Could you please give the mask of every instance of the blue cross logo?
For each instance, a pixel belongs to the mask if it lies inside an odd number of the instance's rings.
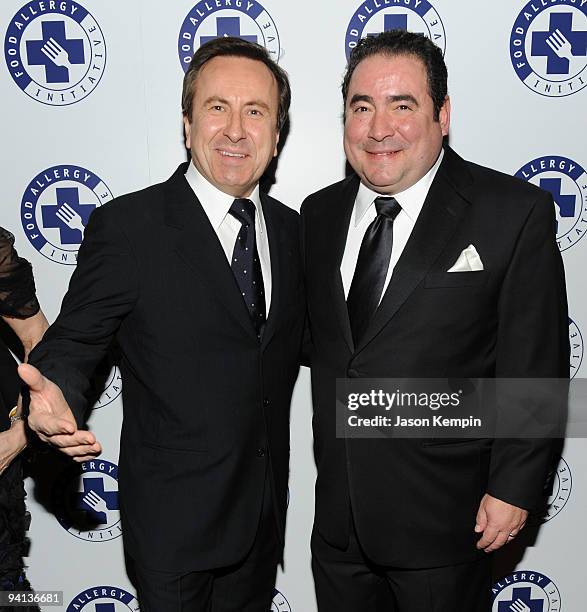
[[[384,17],[384,31],[388,31],[397,29],[407,31],[408,27],[407,26],[408,18],[407,14],[385,14]]]
[[[565,195],[561,194],[561,178],[544,178],[539,181],[540,187],[550,192],[559,210],[560,218],[571,218],[575,216],[576,204],[576,195]],[[558,220],[556,223],[556,231],[558,234]]]
[[[112,603],[97,603],[95,606],[95,612],[115,612],[115,605]]]
[[[547,56],[547,74],[552,75],[556,74],[569,75],[570,63],[566,57],[559,57],[551,47],[547,44],[547,40],[557,28],[563,36],[568,40],[571,45],[571,53],[573,57],[587,56],[587,31],[573,31],[572,24],[573,13],[552,13],[550,16],[549,31],[537,31],[532,33],[531,50],[531,55],[536,57]]]
[[[384,27],[383,31],[399,30],[408,31],[408,15],[404,13],[402,14],[384,14]],[[366,36],[370,37],[379,35],[377,33],[370,33]]]
[[[544,603],[543,599],[531,599],[531,587],[520,587],[513,589],[512,598],[510,601],[501,601],[498,605],[498,612],[511,612],[514,608],[512,607],[515,602],[522,602],[526,606],[529,612],[543,612],[544,607]]]
[[[99,524],[107,524],[107,517],[105,513],[96,511],[82,500],[91,490],[102,498],[106,503],[108,510],[119,510],[118,495],[118,491],[105,491],[103,479],[99,477],[97,478],[86,478],[82,479],[83,491],[77,494],[77,507],[89,514],[91,518]]]
[[[67,188],[56,188],[57,204],[46,204],[41,206],[42,216],[42,223],[45,228],[57,228],[60,232],[60,239],[62,244],[80,244],[83,238],[80,230],[70,228],[58,217],[56,213],[66,203],[81,217],[84,228],[87,224],[90,216],[97,204],[82,204],[79,200],[79,193],[78,188],[72,187]]]
[[[217,17],[216,22],[217,32],[216,36],[201,36],[201,44],[205,44],[205,43],[220,37],[232,36],[241,38],[249,42],[257,43],[257,36],[253,35],[243,35],[240,31],[240,17]]]
[[[42,31],[42,40],[31,40],[26,42],[27,56],[29,65],[44,65],[46,78],[47,83],[67,83],[69,80],[69,68],[57,65],[48,57],[42,51],[43,46],[52,38],[67,52],[69,64],[85,64],[85,59],[83,39],[67,39],[65,29],[65,22],[61,21],[46,21],[41,23]]]

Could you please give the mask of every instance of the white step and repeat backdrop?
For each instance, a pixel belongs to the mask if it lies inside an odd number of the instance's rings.
[[[297,210],[307,194],[344,176],[340,84],[348,53],[360,37],[386,29],[401,28],[428,34],[446,53],[453,110],[451,145],[463,156],[542,186],[553,193],[556,204],[559,243],[567,271],[573,375],[582,375],[583,338],[587,328],[587,291],[583,283],[587,248],[587,189],[585,136],[587,117],[587,0],[468,0],[343,0],[319,2],[308,0],[175,0],[165,3],[152,0],[33,0],[1,0],[0,23],[4,37],[4,60],[0,69],[2,197],[0,223],[15,233],[19,251],[33,263],[40,300],[50,321],[54,319],[75,263],[82,232],[60,220],[56,210],[66,201],[84,226],[92,210],[114,197],[167,178],[185,157],[180,110],[181,81],[190,56],[206,37],[236,34],[260,41],[290,74],[293,91],[290,130],[270,193]],[[69,464],[42,454],[28,483],[29,508],[33,516],[29,575],[36,588],[64,590],[64,610],[91,612],[138,610],[133,588],[125,572],[118,507],[117,468],[121,408],[119,371],[105,366],[106,388],[97,401],[90,424],[105,448],[101,459],[83,464],[82,479]],[[568,440],[562,452],[548,517],[528,530],[497,563],[494,611],[505,612],[520,598],[531,612],[577,612],[584,609],[587,489],[585,440]],[[284,572],[279,574],[273,612],[311,612],[316,609],[309,563],[309,544],[313,507],[314,464],[312,456],[309,372],[302,369],[292,405],[292,450],[289,517]],[[89,506],[90,490],[104,499],[104,506]]]

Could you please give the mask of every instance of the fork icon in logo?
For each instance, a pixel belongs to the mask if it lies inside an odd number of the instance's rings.
[[[47,203],[42,205],[43,228],[54,228],[59,230],[60,240],[62,244],[81,244],[84,234],[84,230],[89,220],[90,215],[96,207],[96,204],[85,203],[80,200],[80,192],[78,187],[57,187],[55,191],[56,193],[56,202]]]
[[[107,525],[112,519],[113,515],[111,511],[119,511],[118,490],[106,490],[103,478],[99,477],[84,477],[82,481],[83,490],[77,494],[77,507],[82,510],[88,513],[90,520],[100,525]]]
[[[47,84],[53,84],[68,83],[70,79],[70,72],[74,65],[82,65],[86,63],[86,55],[83,38],[68,37],[64,21],[43,21],[41,25],[42,33],[42,38],[27,40],[26,44],[27,54],[27,63],[31,66],[43,66],[45,70],[45,76]]]
[[[510,599],[498,601],[497,612],[544,612],[544,596],[532,597],[532,590],[530,586],[525,586],[523,587],[514,587],[512,591]]]
[[[581,26],[581,22],[585,23],[585,19],[574,19],[576,11],[554,12],[550,14],[548,29],[543,31],[536,30],[532,31],[531,54],[534,58],[542,57],[546,58],[546,75],[561,75],[568,76],[572,66],[571,62],[575,61],[581,58],[587,58],[587,31]]]
[[[571,44],[569,40],[563,35],[559,29],[557,29],[545,40],[548,45],[559,58],[564,58],[568,60],[571,60],[573,56]]]
[[[82,232],[82,238],[84,233],[85,228],[81,217],[68,203],[64,202],[57,210],[55,214],[65,225],[71,229],[76,229]]]
[[[91,490],[83,497],[82,501],[92,508],[93,512],[102,513],[107,513],[108,510],[107,505],[105,500],[101,497],[95,492],[95,491]]]
[[[50,37],[48,41],[41,47],[41,52],[47,57],[56,65],[69,69],[70,67],[69,57],[67,52],[54,38]]]
[[[520,599],[516,599],[509,607],[510,611],[513,612],[530,612],[531,609],[530,609],[526,603],[525,603]]]

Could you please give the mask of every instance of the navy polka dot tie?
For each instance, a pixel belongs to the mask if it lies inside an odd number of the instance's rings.
[[[236,240],[231,262],[231,267],[254,326],[260,339],[266,319],[266,312],[264,287],[260,262],[256,244],[255,217],[255,205],[249,199],[235,199],[228,212],[242,224]]]

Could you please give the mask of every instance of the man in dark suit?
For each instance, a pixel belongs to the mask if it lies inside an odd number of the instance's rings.
[[[311,358],[314,411],[315,455],[318,469],[315,521],[312,542],[314,575],[320,612],[361,612],[477,612],[490,610],[490,574],[487,554],[516,536],[540,498],[552,449],[548,439],[346,439],[335,437],[335,378],[418,378],[567,377],[569,360],[567,311],[563,267],[555,241],[553,200],[545,191],[503,174],[465,161],[442,142],[449,130],[450,104],[447,94],[447,73],[441,51],[425,36],[396,30],[361,40],[351,55],[343,85],[345,152],[355,174],[308,197],[302,208],[306,285],[312,340]]]
[[[193,162],[181,165],[168,181],[116,199],[92,213],[61,313],[30,360],[37,368],[22,366],[20,373],[31,389],[29,425],[43,438],[81,462],[102,451],[92,432],[82,430],[90,376],[115,336],[121,349],[124,409],[119,465],[120,499],[125,550],[135,563],[141,609],[148,612],[201,611],[264,612],[270,608],[277,565],[282,553],[286,506],[289,453],[289,405],[298,370],[300,342],[305,310],[299,251],[299,217],[296,213],[259,190],[258,181],[277,151],[279,132],[287,118],[290,96],[287,74],[272,61],[264,48],[237,38],[219,38],[198,49],[184,78],[183,105],[186,140]]]

